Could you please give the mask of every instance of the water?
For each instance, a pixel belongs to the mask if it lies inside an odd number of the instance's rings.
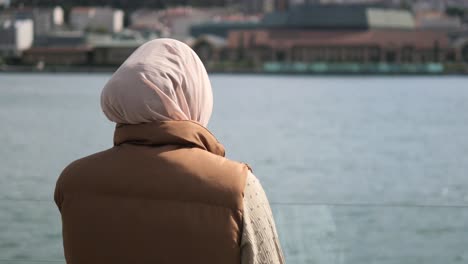
[[[274,211],[287,263],[344,263],[413,264],[468,263],[468,77],[336,77],[213,75],[212,79],[215,97],[215,105],[210,129],[226,147],[229,158],[250,163],[267,192]],[[59,213],[52,201],[54,185],[59,172],[72,160],[111,147],[114,125],[106,120],[99,107],[99,92],[109,75],[72,74],[68,75],[0,74],[0,263],[63,263]],[[431,207],[423,205],[438,205],[442,207]]]

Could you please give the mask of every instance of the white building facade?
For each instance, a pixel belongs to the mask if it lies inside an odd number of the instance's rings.
[[[115,32],[119,32],[123,30],[124,13],[122,10],[104,7],[76,7],[71,10],[70,17],[70,24],[72,28],[77,30],[106,31],[110,33]]]
[[[47,34],[63,25],[64,19],[64,10],[59,6],[51,8],[40,8],[35,10],[33,15],[34,25],[34,35],[43,35]]]
[[[62,26],[64,21],[64,11],[61,7],[57,6],[50,8],[37,8],[19,9],[15,11],[15,15],[16,19],[29,19],[33,20],[34,24],[34,35],[46,35]]]
[[[10,3],[10,0],[0,0],[0,7],[9,7]]]
[[[19,56],[24,50],[28,49],[32,46],[34,37],[33,28],[33,21],[30,19],[26,19],[22,20],[6,20],[0,23],[0,54],[7,57],[12,56]]]

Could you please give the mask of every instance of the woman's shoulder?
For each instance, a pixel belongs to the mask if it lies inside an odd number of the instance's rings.
[[[248,173],[252,171],[252,169],[247,163],[231,159],[224,156],[217,155],[213,153],[200,149],[196,149],[197,153],[197,156],[203,159],[202,157],[204,157],[208,160],[210,160],[210,164],[216,167],[223,168],[222,170],[228,171],[232,171],[235,174],[239,174],[237,173],[241,172],[247,176]]]
[[[60,174],[58,181],[60,181],[68,177],[79,174],[84,170],[88,169],[89,167],[99,163],[104,159],[105,159],[112,155],[113,149],[114,148],[110,148],[110,149],[105,150],[95,153],[89,155],[75,160],[71,162],[66,166],[65,167]]]

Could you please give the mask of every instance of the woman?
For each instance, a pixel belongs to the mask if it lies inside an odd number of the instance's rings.
[[[213,100],[211,86],[205,68],[196,54],[186,45],[173,39],[157,39],[144,44],[133,53],[114,74],[103,89],[101,96],[102,109],[107,118],[117,124],[114,135],[114,147],[75,161],[65,168],[57,182],[55,193],[55,200],[62,216],[64,249],[67,263],[80,264],[105,263],[204,263],[284,263],[271,211],[263,189],[247,165],[228,160],[224,156],[224,148],[206,128],[211,115]]]

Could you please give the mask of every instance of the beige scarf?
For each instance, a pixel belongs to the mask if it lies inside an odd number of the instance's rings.
[[[164,38],[150,41],[144,44],[135,51],[120,67],[112,76],[102,91],[101,98],[101,106],[104,113],[109,120],[122,124],[131,124],[148,123],[154,121],[181,120],[189,120],[197,122],[206,127],[211,116],[213,105],[213,98],[211,86],[206,70],[196,53],[187,45],[177,40]]]

